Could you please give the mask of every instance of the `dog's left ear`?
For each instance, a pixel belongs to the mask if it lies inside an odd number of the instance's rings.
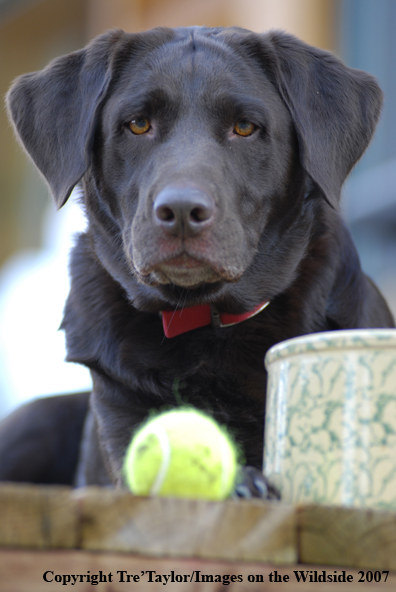
[[[338,203],[342,184],[353,166],[363,154],[371,139],[380,115],[383,97],[382,92],[374,78],[365,72],[347,67],[332,54],[306,44],[290,35],[275,31],[261,37],[261,57],[271,70],[273,80],[292,115],[298,138],[301,162],[304,168],[320,188],[326,200],[335,208]]]
[[[88,157],[89,145],[92,140],[95,116],[102,98],[106,92],[111,78],[111,56],[125,34],[121,31],[112,31],[97,38],[84,49],[56,59],[41,71],[21,76],[14,83],[7,96],[7,104],[10,117],[14,124],[16,132],[24,147],[48,183],[58,208],[66,202],[73,188],[83,175],[89,164]]]

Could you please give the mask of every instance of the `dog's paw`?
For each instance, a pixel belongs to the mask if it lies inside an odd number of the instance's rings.
[[[251,466],[242,466],[239,470],[233,495],[234,498],[243,498],[245,499],[258,498],[266,500],[280,500],[280,493],[266,478],[259,470]]]

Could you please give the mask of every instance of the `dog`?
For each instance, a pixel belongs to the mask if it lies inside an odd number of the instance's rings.
[[[22,408],[4,422],[0,436],[0,479],[123,486],[122,461],[131,436],[152,411],[187,404],[206,411],[233,433],[254,476],[248,487],[271,495],[258,481],[262,466],[266,379],[263,361],[268,348],[283,340],[315,332],[353,328],[394,327],[394,320],[380,292],[361,269],[356,249],[339,212],[340,190],[347,175],[364,152],[375,130],[382,104],[382,92],[372,75],[347,67],[333,55],[277,30],[261,35],[240,28],[160,28],[132,35],[119,30],[103,33],[82,50],[56,59],[42,71],[18,77],[7,97],[8,110],[19,139],[49,185],[58,209],[64,205],[74,187],[79,184],[89,228],[77,238],[70,262],[71,286],[62,324],[67,339],[67,360],[88,366],[92,375],[93,393],[39,400]]]

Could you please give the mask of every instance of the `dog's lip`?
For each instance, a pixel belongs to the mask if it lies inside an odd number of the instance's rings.
[[[174,267],[188,269],[192,269],[207,266],[207,263],[198,260],[185,253],[165,261],[160,265],[163,267]]]
[[[151,266],[149,274],[141,275],[142,281],[144,277],[151,283],[153,282],[161,284],[173,284],[185,288],[195,288],[204,284],[218,282],[222,280],[222,276],[214,266],[207,260],[199,259],[185,252],[174,254]]]
[[[162,257],[159,261],[151,262],[143,267],[135,266],[135,270],[143,281],[159,281],[159,283],[174,283],[177,285],[201,285],[202,283],[225,282],[233,282],[240,278],[241,273],[240,270],[231,270],[201,255],[191,254],[185,251],[178,251]]]

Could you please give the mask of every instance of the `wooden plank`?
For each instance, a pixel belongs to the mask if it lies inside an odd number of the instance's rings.
[[[396,513],[309,505],[295,508],[283,504],[236,500],[220,502],[165,498],[134,497],[127,492],[104,488],[88,488],[73,490],[69,488],[8,484],[1,484],[0,489],[0,547],[17,548],[81,548],[88,550],[131,553],[142,556],[181,558],[185,557],[242,562],[258,562],[276,565],[301,564],[346,566],[371,570],[396,570]]]
[[[76,547],[78,542],[78,524],[77,505],[70,495],[70,488],[64,487],[40,487],[32,485],[25,485],[10,483],[2,483],[0,489],[0,547],[19,547],[46,548],[50,547],[71,548]]]
[[[299,561],[303,563],[360,567],[365,569],[390,570],[396,570],[396,513],[380,511],[308,505],[300,507],[298,511],[299,535]]]
[[[393,592],[396,588],[396,574],[388,574],[386,583],[384,573],[381,582],[358,582],[361,577],[357,570],[347,568],[344,576],[352,578],[347,582],[329,582],[325,583],[299,582],[294,572],[300,572],[302,565],[276,566],[252,563],[211,561],[195,559],[158,558],[121,554],[66,550],[51,550],[33,551],[0,549],[0,589],[9,592],[55,592],[68,588],[63,586],[63,576],[83,576],[74,584],[65,581],[66,586],[78,592],[91,592],[96,589],[100,592],[124,592],[131,589],[135,591],[153,592],[163,589],[172,592],[188,591],[197,592],[217,592],[224,587],[231,592],[300,592],[309,591],[332,592]],[[327,575],[336,573],[342,577],[342,568],[332,568],[305,566],[306,573],[314,577],[316,571],[318,576],[327,570]],[[94,589],[88,577],[97,576],[98,584]],[[112,574],[110,583],[108,574]]]
[[[185,499],[136,497],[126,492],[94,488],[86,488],[73,492],[73,498],[79,501],[82,520],[80,538],[81,548],[96,550],[122,551],[159,556],[186,556],[230,560],[270,562],[276,564],[295,563],[297,556],[296,525],[296,511],[286,504],[238,501],[212,502]]]

